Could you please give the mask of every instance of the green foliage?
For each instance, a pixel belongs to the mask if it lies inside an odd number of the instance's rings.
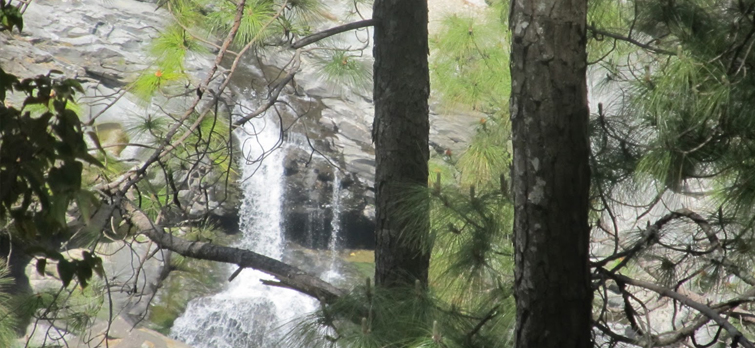
[[[69,205],[75,202],[86,223],[97,202],[91,193],[81,187],[84,162],[101,167],[100,162],[88,153],[81,124],[76,113],[66,106],[77,92],[84,92],[77,80],[53,78],[51,74],[20,80],[0,70],[0,89],[2,93],[0,101],[0,137],[2,144],[0,151],[0,220],[12,218],[11,232],[15,241],[27,244],[27,252],[39,254],[59,261],[58,269],[62,283],[67,286],[75,275],[82,287],[86,287],[93,272],[101,273],[101,259],[85,252],[84,260],[69,262],[58,252],[43,246],[45,241],[56,239],[65,240],[71,238],[66,215]],[[23,92],[26,96],[21,110],[7,105],[5,98],[12,91]],[[32,113],[26,109],[30,106],[36,107],[39,111]],[[44,261],[40,261],[37,269],[44,271]]]
[[[444,103],[453,106],[462,106],[492,114],[506,109],[510,91],[510,79],[508,65],[508,47],[506,26],[497,15],[504,4],[497,4],[487,12],[488,17],[482,18],[461,17],[454,15],[445,19],[443,29],[440,34],[431,39],[431,50],[439,54],[432,54],[431,75],[435,93],[439,94]]]
[[[326,81],[332,88],[339,90],[350,90],[359,93],[365,93],[371,90],[372,72],[372,67],[365,62],[347,51],[341,50],[335,50],[330,52],[329,56],[320,59],[317,63],[322,74],[322,79]]]
[[[267,39],[273,36],[275,32],[272,29],[268,24],[272,21],[276,11],[274,2],[270,0],[252,0],[246,2],[244,13],[239,29],[233,43],[237,47],[242,47],[256,38],[256,45],[260,45]],[[219,10],[208,14],[208,19],[211,31],[217,33],[227,33],[232,26],[236,11],[236,6],[233,2],[221,1],[216,4]]]
[[[151,101],[153,96],[159,91],[168,86],[173,82],[185,76],[182,72],[175,70],[175,67],[168,67],[166,71],[159,68],[143,72],[131,85],[131,92],[138,97],[142,104],[147,104]]]
[[[172,68],[174,70],[182,70],[183,64],[187,52],[206,53],[209,51],[193,37],[185,32],[183,28],[175,24],[165,29],[157,38],[152,41],[149,50],[150,54],[157,59],[156,64],[164,70]]]
[[[133,138],[138,138],[146,136],[152,138],[157,143],[162,140],[163,136],[168,130],[170,120],[166,117],[155,116],[149,113],[146,117],[137,117],[133,118],[133,122],[126,126],[126,132]]]
[[[447,161],[438,157],[432,157],[428,163],[429,171],[428,186],[434,187],[439,184],[443,187],[456,184],[457,182],[459,173],[455,166]]]
[[[19,8],[10,4],[6,4],[4,0],[0,2],[0,31],[6,31],[4,30],[12,31],[15,26],[20,33],[23,29],[23,17],[21,12]]]
[[[456,165],[461,174],[460,179],[461,186],[475,186],[488,185],[492,179],[494,185],[499,185],[501,175],[508,174],[511,161],[510,148],[510,124],[508,119],[501,115],[495,115],[488,118],[481,118],[475,134],[466,150],[461,155]]]
[[[438,292],[453,303],[471,305],[466,302],[483,299],[482,293],[490,293],[491,289],[501,286],[511,280],[510,273],[513,268],[512,249],[510,238],[513,210],[510,203],[500,190],[471,190],[468,194],[452,188],[434,192],[432,233],[436,236],[431,269],[434,281],[439,285]]]
[[[287,0],[287,6],[289,10],[286,16],[286,21],[289,23],[301,23],[297,25],[306,28],[311,24],[313,24],[328,17],[327,7],[323,1],[319,0]]]
[[[500,316],[500,312],[489,311],[476,318],[475,314],[461,312],[456,308],[438,306],[436,297],[420,288],[406,288],[387,290],[370,286],[369,279],[365,286],[358,287],[335,303],[322,307],[310,317],[300,321],[280,346],[313,347],[397,347],[500,347],[506,345],[505,341],[500,339],[488,340],[483,337],[483,330],[474,330],[481,319],[491,323]]]
[[[46,288],[35,294],[30,295],[22,300],[22,305],[19,310],[33,313],[37,320],[57,321],[61,325],[65,325],[66,331],[82,336],[91,326],[99,312],[103,309],[106,291],[103,284],[99,282],[94,282],[85,289],[67,288]]]
[[[11,347],[16,338],[17,313],[15,313],[14,302],[12,297],[8,292],[13,283],[12,279],[9,275],[9,270],[6,263],[0,260],[0,346],[7,347]]]
[[[657,39],[652,44],[674,54],[666,58],[654,60],[652,56],[639,56],[630,66],[612,69],[611,78],[626,83],[629,94],[628,106],[615,117],[607,116],[599,119],[594,129],[601,144],[601,151],[595,159],[601,163],[616,163],[626,174],[609,175],[606,168],[598,179],[626,180],[628,172],[634,172],[635,180],[647,182],[655,180],[660,186],[677,192],[684,191],[688,181],[699,179],[712,179],[713,185],[720,189],[719,203],[746,216],[752,215],[755,198],[752,182],[752,149],[755,144],[755,118],[752,113],[755,107],[750,86],[755,86],[755,81],[751,75],[744,73],[744,67],[754,63],[752,56],[744,53],[748,43],[743,37],[753,28],[745,7],[733,4],[724,5],[707,1],[689,1],[681,3],[660,3],[638,0],[636,10],[635,29]],[[622,25],[629,25],[625,18]]]
[[[631,25],[631,19],[634,14],[634,8],[632,2],[619,2],[607,0],[594,0],[588,2],[588,7],[587,24],[609,32],[622,32],[625,27]],[[593,63],[598,62],[606,66],[614,65],[614,60],[623,60],[626,56],[635,52],[636,48],[632,45],[626,42],[609,39],[602,35],[597,34],[593,35],[588,35],[589,42],[587,46],[588,58],[588,62]]]

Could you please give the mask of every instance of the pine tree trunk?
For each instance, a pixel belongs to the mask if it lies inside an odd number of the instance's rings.
[[[516,348],[576,347],[591,347],[591,292],[588,259],[589,240],[588,215],[589,167],[588,110],[586,86],[586,0],[512,0],[510,27],[512,32],[511,71],[512,80],[511,111],[514,156],[512,171],[515,211],[515,292],[517,311]]]
[[[427,236],[429,228],[428,212],[411,205],[403,199],[409,193],[407,186],[427,185],[429,152],[428,147],[429,121],[428,99],[429,95],[428,50],[428,13],[427,0],[375,0],[373,12],[375,22],[374,49],[374,87],[375,117],[373,127],[373,139],[376,151],[376,246],[375,255],[376,267],[375,280],[377,284],[386,287],[412,285],[417,280],[426,285],[429,265],[429,250],[416,242]],[[412,211],[412,216],[407,216],[407,211]]]

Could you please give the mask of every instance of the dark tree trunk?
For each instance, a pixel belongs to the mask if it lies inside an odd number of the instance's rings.
[[[375,254],[376,268],[375,279],[377,284],[387,287],[411,285],[417,280],[426,286],[429,266],[429,250],[423,242],[428,233],[429,221],[427,211],[413,206],[405,200],[409,186],[427,185],[429,152],[428,147],[429,115],[428,102],[429,93],[428,52],[428,13],[427,0],[375,0],[373,15],[375,22],[374,49],[374,84],[375,118],[373,126],[373,138],[376,150],[376,249]],[[415,213],[407,216],[407,210]]]
[[[586,87],[586,0],[513,0],[510,27],[512,31],[511,67],[512,87],[510,106],[512,125],[514,158],[512,170],[515,210],[515,292],[517,312],[516,348],[576,347],[591,347],[591,292],[588,259],[589,238],[588,217],[589,166],[588,111]]]

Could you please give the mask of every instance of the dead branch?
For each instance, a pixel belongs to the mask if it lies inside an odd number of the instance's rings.
[[[289,288],[311,296],[327,303],[331,303],[343,295],[345,291],[330,284],[302,270],[266,256],[247,250],[231,247],[226,247],[204,242],[191,242],[166,232],[163,227],[151,221],[144,212],[138,209],[136,205],[129,201],[125,201],[123,205],[131,215],[131,222],[139,229],[141,233],[148,237],[162,248],[176,252],[184,256],[198,259],[235,264],[242,268],[250,268],[258,270],[277,278],[280,283],[275,285]]]
[[[715,322],[729,332],[732,338],[732,347],[736,347],[737,342],[746,348],[755,348],[752,342],[746,339],[742,333],[727,320],[720,316],[719,312],[713,308],[695,301],[690,298],[670,289],[648,282],[634,279],[618,274],[608,274],[608,272],[604,272],[609,277],[621,282],[656,292],[660,295],[674,299],[687,306],[696,310],[706,317]]]

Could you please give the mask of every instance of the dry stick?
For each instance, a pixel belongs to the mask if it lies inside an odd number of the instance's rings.
[[[598,322],[593,322],[594,326],[613,339],[617,341],[628,343],[639,346],[645,346],[649,344],[657,347],[671,345],[679,342],[686,338],[691,336],[706,324],[712,320],[707,316],[699,314],[697,318],[690,324],[675,331],[660,334],[651,336],[650,341],[630,338],[616,333],[612,331]],[[755,287],[751,289],[738,297],[712,306],[709,306],[719,314],[732,309],[744,303],[755,301]]]
[[[601,267],[605,265],[609,262],[617,259],[624,258],[621,263],[612,269],[611,272],[616,272],[630,261],[628,259],[632,257],[641,250],[655,243],[659,232],[666,224],[675,219],[686,217],[698,224],[705,233],[714,248],[720,246],[717,238],[710,229],[708,222],[698,214],[688,209],[684,208],[672,212],[665,215],[652,224],[649,224],[642,233],[643,237],[630,248],[626,250],[607,257],[602,260],[590,263],[592,267]]]
[[[691,210],[686,208],[683,208],[672,213],[688,218],[699,226],[706,236],[710,244],[710,251],[716,250],[720,251],[720,256],[711,258],[705,257],[706,260],[712,263],[720,265],[749,285],[755,286],[755,278],[742,271],[741,267],[725,258],[725,251],[717,235],[712,230],[710,223],[700,215]]]
[[[265,103],[249,114],[234,122],[234,126],[240,126],[247,122],[253,118],[258,116],[270,108],[276,101],[284,87],[293,79],[300,66],[300,55],[301,51],[298,48],[293,58],[293,64],[288,74],[279,82],[275,86],[270,93],[267,103]]]
[[[754,344],[745,338],[743,334],[725,319],[721,317],[717,311],[701,303],[695,301],[690,298],[679,293],[653,283],[643,281],[634,279],[618,274],[609,274],[608,276],[624,283],[650,290],[659,294],[676,300],[694,309],[715,322],[729,332],[733,340],[733,344],[739,343],[746,348],[755,348]]]
[[[83,123],[83,125],[88,126],[92,126],[96,120],[98,118],[102,115],[114,105],[128,92],[132,89],[132,86],[129,86],[129,87],[121,89],[117,92],[119,94],[115,99],[110,102],[100,111],[95,115],[91,117],[89,121]]]

